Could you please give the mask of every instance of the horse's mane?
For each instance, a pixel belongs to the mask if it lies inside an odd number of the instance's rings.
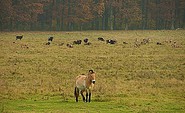
[[[89,70],[90,73],[94,73],[94,71],[93,70]]]

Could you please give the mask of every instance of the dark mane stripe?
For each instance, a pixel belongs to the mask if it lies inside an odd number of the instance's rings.
[[[90,73],[94,73],[94,71],[93,70],[89,70]]]

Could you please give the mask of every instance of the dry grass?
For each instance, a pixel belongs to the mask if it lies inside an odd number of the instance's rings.
[[[19,99],[52,100],[52,97],[60,97],[60,100],[73,102],[74,98],[73,94],[74,86],[74,79],[78,74],[85,73],[90,69],[94,69],[97,73],[95,90],[93,92],[92,103],[104,102],[105,106],[108,103],[113,102],[119,105],[127,106],[127,108],[123,108],[123,110],[130,110],[136,112],[172,110],[170,111],[184,111],[185,109],[185,63],[185,33],[182,29],[178,31],[99,31],[73,32],[1,32],[0,39],[0,94],[1,104],[5,106],[7,105],[2,103],[10,99],[16,100]],[[87,37],[93,45],[74,45],[74,48],[69,48],[65,45],[79,39],[83,39]],[[134,47],[134,42],[136,38],[140,41],[144,38],[151,38],[151,43],[138,47]],[[119,42],[113,46],[97,40],[98,37],[103,37],[106,39],[115,39]],[[54,36],[54,39],[51,45],[45,45],[49,36]],[[15,40],[15,36],[19,34],[25,37],[21,40]],[[179,46],[173,47],[172,46],[171,40]],[[161,42],[163,45],[157,45],[156,42]],[[65,44],[63,46],[59,46],[60,42]],[[128,42],[128,44],[122,44],[123,41]],[[8,106],[6,109],[2,111],[8,111]],[[61,111],[58,109],[61,113],[66,111]],[[118,109],[121,111],[121,107]]]

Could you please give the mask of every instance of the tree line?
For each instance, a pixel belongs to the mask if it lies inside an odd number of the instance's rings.
[[[42,31],[62,31],[85,30],[133,30],[140,29],[144,30],[153,29],[159,30],[166,29],[170,29],[185,28],[185,0],[0,0],[0,31],[35,31],[33,30]]]

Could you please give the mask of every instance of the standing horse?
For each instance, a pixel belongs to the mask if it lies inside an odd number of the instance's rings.
[[[87,76],[85,75],[80,75],[76,77],[76,84],[74,94],[76,98],[76,102],[78,102],[79,92],[81,93],[82,97],[84,102],[90,102],[91,100],[91,91],[95,83],[95,72],[92,71],[94,70],[89,70],[89,72]],[[86,93],[86,100],[83,94],[85,91]]]

